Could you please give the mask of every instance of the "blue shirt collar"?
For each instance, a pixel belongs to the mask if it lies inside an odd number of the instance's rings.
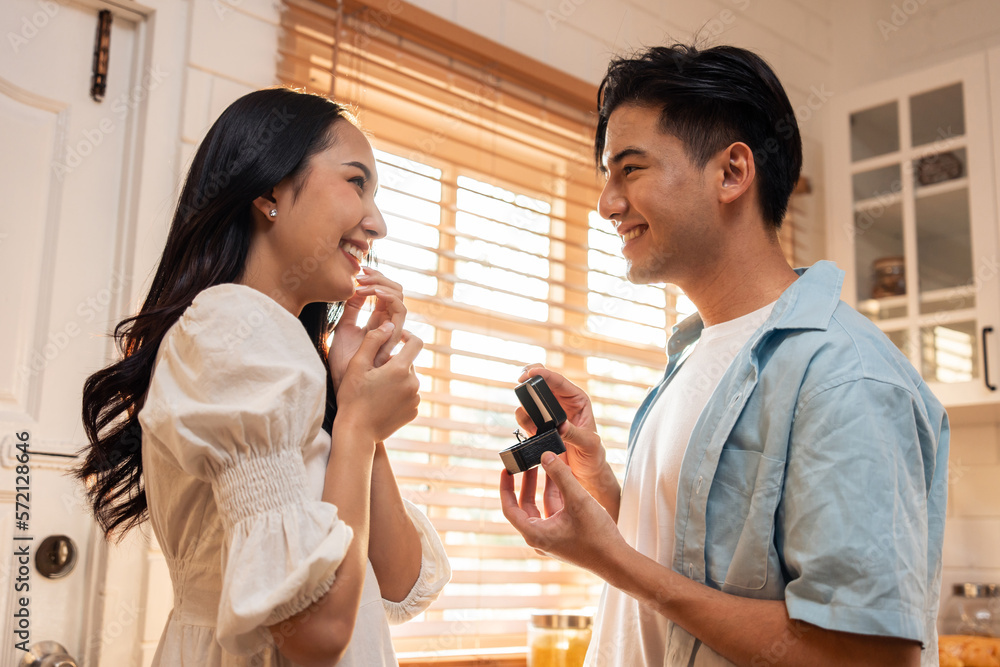
[[[786,289],[778,299],[770,316],[762,328],[764,332],[779,329],[826,329],[840,300],[844,274],[832,261],[819,261],[811,267],[793,269],[800,277]],[[667,347],[667,354],[672,359],[699,338],[704,326],[700,314],[695,313],[674,326]],[[810,298],[799,298],[804,294],[808,294]]]

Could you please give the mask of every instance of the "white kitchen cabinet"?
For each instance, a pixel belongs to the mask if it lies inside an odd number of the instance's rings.
[[[831,121],[826,149],[830,191],[827,226],[828,253],[846,272],[842,298],[874,321],[907,356],[947,407],[968,406],[1000,402],[1000,321],[1000,265],[998,259],[997,191],[994,160],[1000,153],[1000,123],[989,108],[1000,109],[1000,51],[973,56],[860,89],[831,99]],[[879,276],[876,268],[895,267]]]

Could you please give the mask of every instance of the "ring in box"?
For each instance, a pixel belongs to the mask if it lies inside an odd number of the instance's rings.
[[[515,392],[519,400],[536,427],[536,436],[520,441],[511,447],[500,452],[500,457],[509,473],[514,474],[525,471],[540,464],[541,455],[547,450],[559,455],[566,451],[564,444],[556,429],[566,420],[566,414],[541,376],[534,376],[516,387]]]

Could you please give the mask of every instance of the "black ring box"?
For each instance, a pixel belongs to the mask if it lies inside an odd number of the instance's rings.
[[[565,412],[541,376],[534,376],[516,387],[515,392],[519,400],[536,427],[536,436],[523,440],[499,453],[501,459],[510,475],[523,472],[540,464],[541,455],[547,450],[559,455],[567,450],[558,432],[558,428],[566,419]]]

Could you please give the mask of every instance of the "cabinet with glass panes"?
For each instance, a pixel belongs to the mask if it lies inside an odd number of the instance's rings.
[[[990,87],[985,53],[860,89],[832,101],[827,151],[830,192],[827,225],[828,254],[846,272],[842,297],[875,323],[903,351],[946,406],[973,405],[1000,401],[999,341],[1000,283],[993,135],[1000,127],[990,114]]]

